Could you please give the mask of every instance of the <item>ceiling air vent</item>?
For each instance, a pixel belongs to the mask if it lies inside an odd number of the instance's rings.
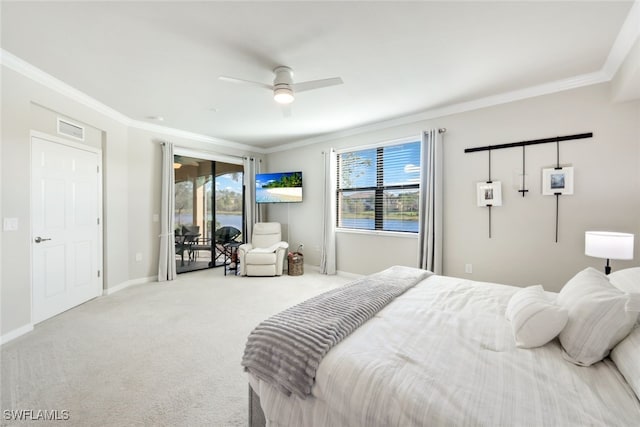
[[[58,133],[78,140],[84,141],[84,131],[85,133],[84,127],[75,124],[63,119],[59,118],[57,119],[58,129]]]

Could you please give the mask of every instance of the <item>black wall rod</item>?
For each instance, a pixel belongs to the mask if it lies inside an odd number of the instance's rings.
[[[586,133],[548,138],[533,140],[510,143],[494,145],[479,147],[468,148],[463,151],[467,153],[483,151],[499,149],[517,147],[532,145],[555,142],[589,138],[593,137],[593,133],[589,132],[591,133]]]

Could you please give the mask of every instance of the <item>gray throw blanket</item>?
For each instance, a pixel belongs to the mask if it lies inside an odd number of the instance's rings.
[[[253,330],[248,338],[242,363],[246,370],[260,379],[269,383],[287,395],[293,393],[302,398],[310,395],[319,363],[328,351],[383,308],[395,298],[425,278],[431,275],[429,271],[406,267],[395,266],[381,272],[357,280],[347,285],[324,293],[287,309],[264,321]]]

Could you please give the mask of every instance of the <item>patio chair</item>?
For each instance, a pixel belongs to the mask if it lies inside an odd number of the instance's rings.
[[[184,256],[185,250],[187,253],[187,257],[189,264],[192,260],[193,256],[193,250],[192,248],[195,243],[200,235],[199,232],[199,226],[195,225],[189,226],[182,226],[182,228],[178,230],[180,232],[175,234],[175,251],[176,255],[180,255],[181,261],[181,266],[184,266]]]
[[[230,250],[227,246],[230,243],[234,242],[238,242],[238,238],[242,233],[240,230],[232,226],[224,226],[219,228],[214,232],[215,250],[215,261],[217,261],[221,256],[231,258],[232,254]]]

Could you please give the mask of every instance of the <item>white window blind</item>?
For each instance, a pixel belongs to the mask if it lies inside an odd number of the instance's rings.
[[[418,219],[420,172],[420,141],[415,141],[339,153],[337,160],[337,226],[341,228],[406,232],[418,233]]]

